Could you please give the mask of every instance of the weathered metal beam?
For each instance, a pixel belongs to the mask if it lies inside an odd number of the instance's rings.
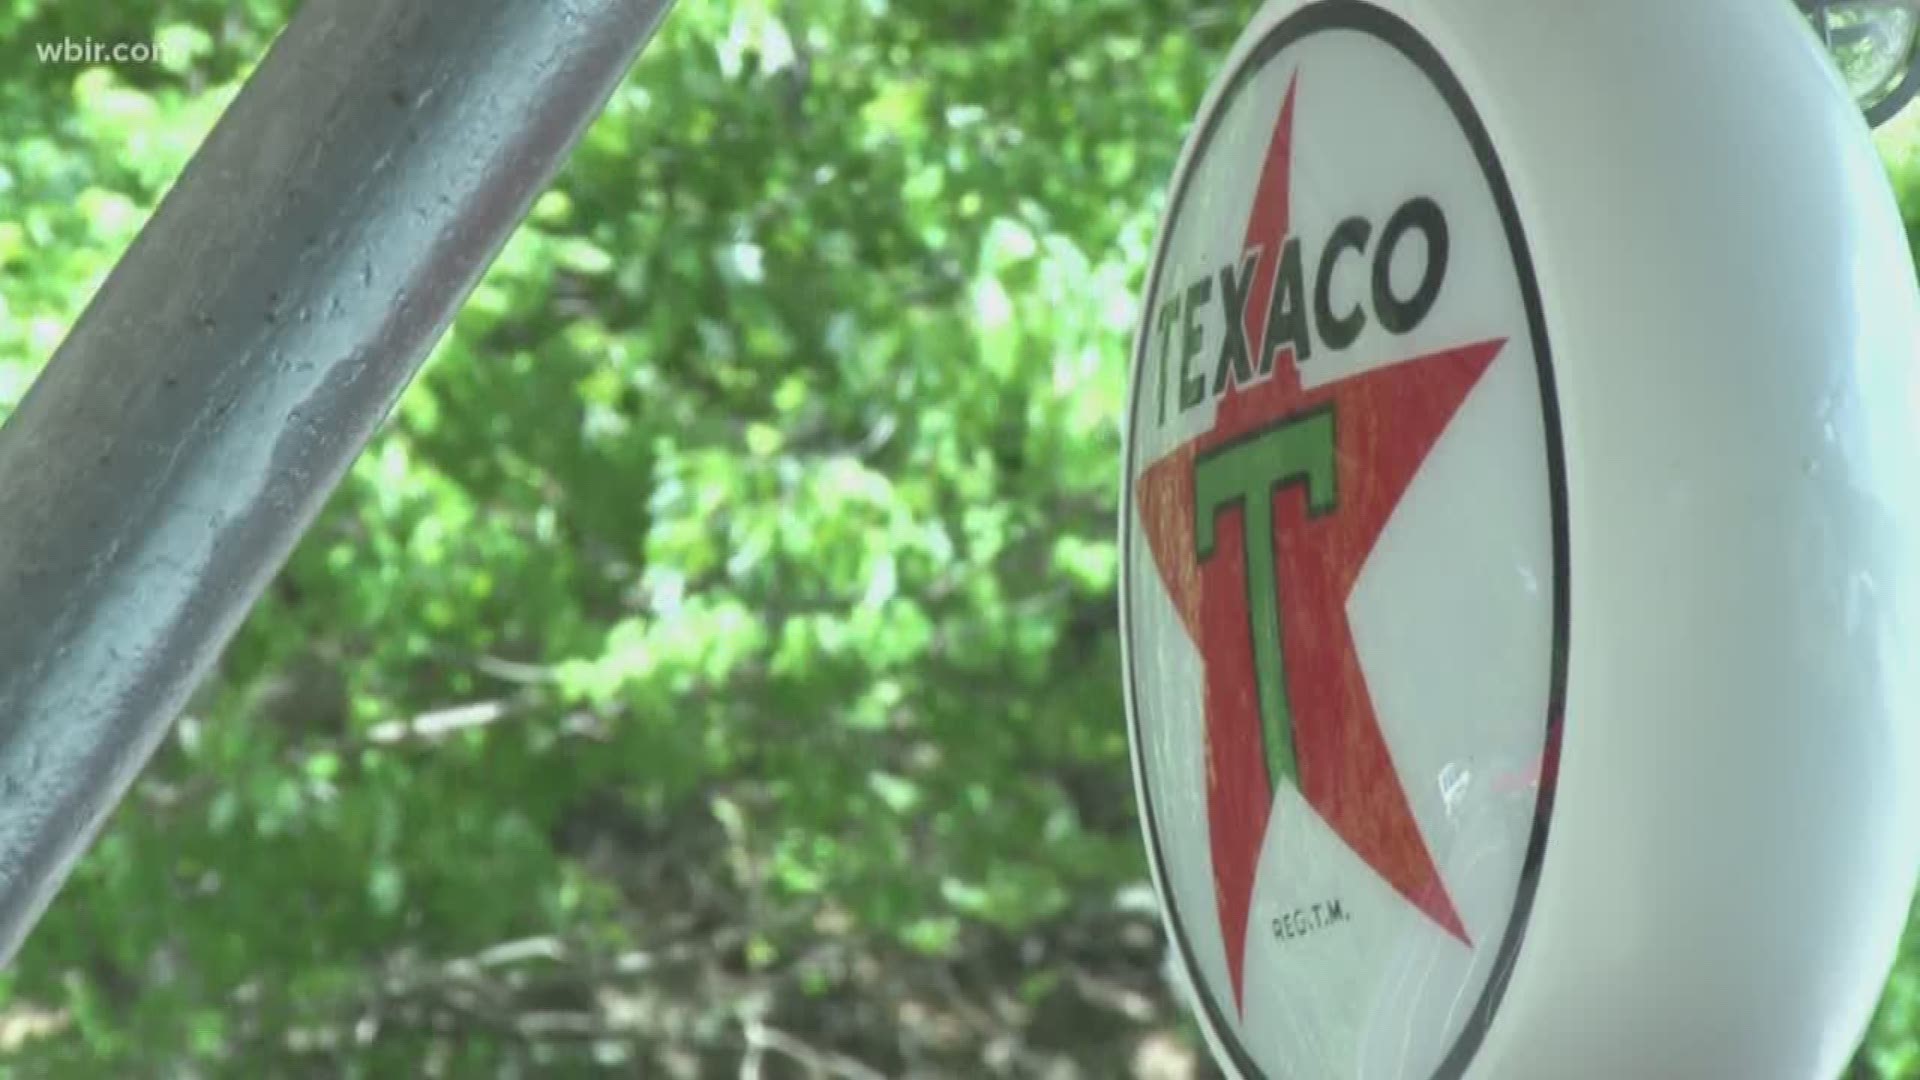
[[[0,959],[10,958],[203,675],[402,390],[473,285],[657,26],[671,0],[307,0],[0,433]]]

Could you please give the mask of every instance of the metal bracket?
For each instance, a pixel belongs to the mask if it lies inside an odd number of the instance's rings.
[[[334,0],[304,4],[0,432],[0,960],[11,956],[199,681],[412,376],[476,281],[656,28],[671,0]]]

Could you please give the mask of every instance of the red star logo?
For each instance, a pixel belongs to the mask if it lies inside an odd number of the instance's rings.
[[[1446,933],[1469,945],[1468,934],[1427,848],[1382,736],[1345,607],[1350,594],[1389,518],[1455,413],[1506,344],[1501,338],[1465,345],[1304,389],[1292,351],[1280,350],[1266,379],[1226,389],[1212,429],[1149,466],[1139,478],[1137,507],[1157,568],[1189,637],[1204,660],[1209,826],[1218,906],[1236,1007],[1242,1000],[1243,958],[1254,879],[1276,786],[1290,768],[1304,800],[1385,882]],[[1292,745],[1276,747],[1272,700],[1263,711],[1249,593],[1248,535],[1267,536],[1267,528],[1248,529],[1249,503],[1216,505],[1210,537],[1196,536],[1196,465],[1214,454],[1310,414],[1331,412],[1331,489],[1315,496],[1302,482],[1271,487],[1272,585],[1276,590],[1286,726],[1277,733]],[[1259,254],[1244,315],[1247,342],[1263,343],[1279,253],[1289,234],[1292,137],[1296,84],[1288,91],[1263,167],[1242,251]]]

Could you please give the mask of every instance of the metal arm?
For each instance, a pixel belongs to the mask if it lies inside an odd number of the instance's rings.
[[[289,26],[0,433],[0,959],[10,958],[199,680],[436,341],[469,290],[658,24],[671,0],[311,0]]]

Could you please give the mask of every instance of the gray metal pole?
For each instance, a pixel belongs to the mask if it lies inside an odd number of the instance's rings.
[[[9,959],[201,678],[451,319],[458,306],[658,24],[671,0],[307,0],[0,433],[0,960]]]

